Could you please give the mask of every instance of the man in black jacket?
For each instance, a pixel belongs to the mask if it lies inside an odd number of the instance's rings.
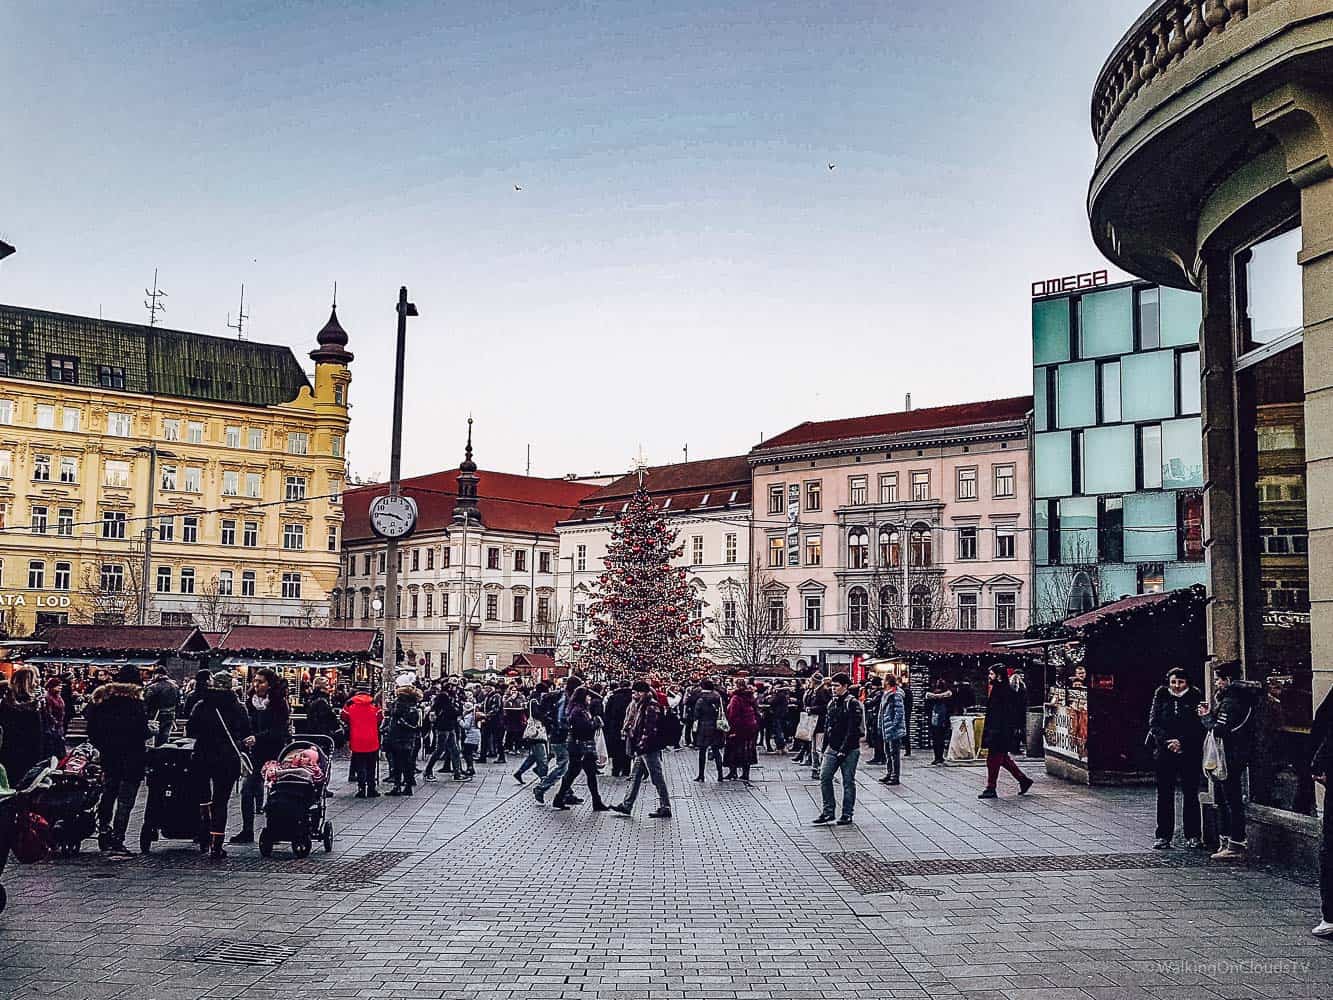
[[[1333,940],[1333,796],[1328,787],[1333,774],[1333,689],[1325,695],[1315,715],[1312,728],[1312,743],[1316,748],[1311,763],[1311,773],[1314,779],[1325,786],[1320,857],[1321,897],[1321,922],[1311,931],[1314,936]]]
[[[435,735],[435,748],[427,762],[424,775],[424,781],[436,781],[433,771],[441,757],[447,757],[455,781],[467,780],[463,773],[459,734],[459,725],[463,710],[459,688],[451,679],[433,699],[430,711]]]
[[[99,750],[104,779],[103,790],[97,811],[99,847],[106,858],[119,859],[130,857],[125,841],[130,815],[135,804],[144,773],[149,729],[138,668],[127,664],[118,673],[115,681],[99,686],[85,714],[89,741]]]
[[[823,729],[824,736],[822,765],[820,773],[823,812],[814,821],[815,826],[833,822],[837,810],[832,781],[836,771],[841,773],[843,792],[842,816],[837,820],[837,825],[850,825],[853,821],[855,798],[855,774],[860,754],[860,744],[865,731],[864,709],[859,700],[851,695],[851,678],[843,672],[832,677],[832,695],[825,710]]]
[[[1183,797],[1183,826],[1186,848],[1201,848],[1201,816],[1199,800],[1203,730],[1197,710],[1203,699],[1202,693],[1191,685],[1186,671],[1177,667],[1168,671],[1165,684],[1155,692],[1149,719],[1149,735],[1156,764],[1157,792],[1157,822],[1154,849],[1165,849],[1171,846],[1174,833],[1175,788],[1179,784]]]
[[[1222,846],[1210,857],[1219,861],[1244,861],[1247,855],[1246,815],[1243,794],[1243,776],[1251,761],[1254,744],[1254,734],[1258,728],[1257,711],[1264,690],[1258,683],[1240,680],[1240,664],[1233,660],[1214,665],[1214,705],[1201,704],[1197,710],[1203,727],[1222,740],[1227,773],[1225,780],[1219,781],[1213,778],[1214,798],[1218,807]]]
[[[612,776],[619,777],[630,775],[631,759],[626,747],[625,740],[621,738],[628,710],[633,697],[629,681],[620,681],[605,701],[605,719],[604,732],[612,767]]]
[[[633,683],[632,700],[623,724],[623,732],[610,731],[606,735],[609,744],[613,739],[634,754],[632,782],[622,803],[611,807],[616,811],[626,815],[630,815],[645,776],[649,776],[658,794],[659,807],[649,815],[653,818],[671,818],[669,795],[662,768],[661,753],[663,744],[662,727],[663,714],[655,694],[647,681],[639,680]]]

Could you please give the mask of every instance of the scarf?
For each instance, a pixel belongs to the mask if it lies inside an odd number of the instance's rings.
[[[267,709],[269,704],[269,697],[261,697],[256,694],[251,694],[251,705],[258,711],[263,711]]]

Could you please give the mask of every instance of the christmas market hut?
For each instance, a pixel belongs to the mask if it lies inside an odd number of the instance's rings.
[[[1044,731],[1046,770],[1051,775],[1086,784],[1129,784],[1153,780],[1153,762],[1145,742],[1152,697],[1172,666],[1187,670],[1192,683],[1203,688],[1205,656],[1205,588],[1197,586],[1170,592],[1130,596],[1058,622],[1029,628],[1024,647],[1042,650],[1047,690]]]
[[[146,680],[158,665],[165,666],[170,676],[179,683],[190,677],[209,653],[209,644],[199,629],[193,626],[166,626],[69,624],[48,626],[39,630],[34,637],[46,644],[35,649],[24,659],[49,675],[72,675],[78,692],[86,681],[100,672],[110,676],[126,664],[136,666]]]
[[[512,662],[505,672],[505,677],[517,679],[527,684],[534,685],[541,680],[554,680],[568,675],[568,667],[557,664],[554,657],[546,653],[525,652],[515,654]]]
[[[293,706],[300,706],[316,675],[325,675],[332,690],[339,685],[375,684],[382,647],[382,633],[377,629],[237,625],[230,628],[217,647],[223,667],[239,672],[247,681],[253,670],[270,668],[287,681],[289,697]]]

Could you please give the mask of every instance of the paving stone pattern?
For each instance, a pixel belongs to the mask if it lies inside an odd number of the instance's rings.
[[[6,871],[11,906],[0,918],[0,996],[156,1000],[239,997],[261,1000],[510,997],[603,1000],[738,1000],[742,998],[1056,1000],[1333,997],[1333,946],[1309,937],[1318,902],[1315,888],[1269,871],[1221,868],[1185,854],[1148,855],[1153,803],[1148,791],[1083,789],[1040,776],[1031,795],[978,802],[979,771],[906,762],[904,785],[888,789],[863,767],[855,827],[812,828],[819,809],[817,782],[781,757],[762,755],[754,786],[691,782],[693,754],[667,754],[674,819],[649,820],[656,796],[646,786],[633,817],[543,808],[499,766],[485,766],[475,782],[424,784],[413,798],[353,800],[341,784],[329,810],[340,834],[334,854],[260,859],[253,848],[238,848],[219,866],[180,845],[165,845],[148,857],[114,865],[89,857]],[[245,965],[249,945],[274,964]],[[615,801],[625,782],[606,779],[607,800]]]

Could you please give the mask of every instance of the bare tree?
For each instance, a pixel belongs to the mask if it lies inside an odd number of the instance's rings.
[[[134,538],[123,552],[103,556],[94,564],[85,563],[80,587],[71,606],[72,617],[76,622],[98,624],[147,624],[141,620],[142,542]]]
[[[948,629],[954,627],[955,611],[942,573],[926,567],[911,567],[908,574],[907,612],[909,625],[914,628],[933,629]]]
[[[720,587],[723,600],[720,615],[712,620],[708,636],[708,648],[717,662],[750,665],[774,664],[799,655],[800,639],[791,633],[785,609],[779,612],[770,607],[769,599],[774,580],[763,571],[757,559],[748,567],[744,580],[725,580]]]
[[[324,628],[329,626],[329,607],[321,602],[311,599],[303,599],[300,604],[298,610],[298,617],[303,628]]]
[[[219,577],[215,575],[204,582],[200,588],[197,602],[193,611],[196,626],[205,631],[222,631],[231,624],[233,603],[229,593],[224,593],[219,581]]]
[[[850,645],[870,652],[877,657],[889,656],[894,650],[893,631],[902,627],[903,610],[898,588],[903,584],[900,571],[890,569],[887,573],[877,566],[866,578],[860,579],[847,590],[847,603],[842,624]]]

